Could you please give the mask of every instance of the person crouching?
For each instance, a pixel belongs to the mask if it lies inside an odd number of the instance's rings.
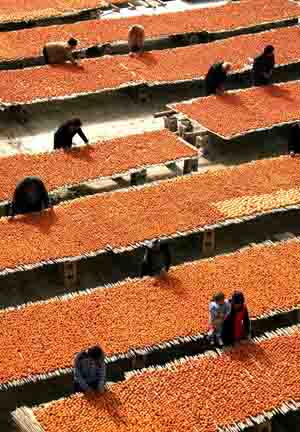
[[[105,389],[106,376],[106,372],[105,357],[103,350],[97,345],[88,349],[77,354],[75,359],[74,370],[74,392],[91,392],[93,391],[103,393]]]

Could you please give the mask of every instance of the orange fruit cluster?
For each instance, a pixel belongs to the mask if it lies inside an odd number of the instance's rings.
[[[83,255],[93,251],[104,250],[108,245],[114,248],[122,248],[164,235],[168,236],[225,221],[229,217],[218,209],[222,202],[230,199],[266,195],[266,200],[272,194],[293,189],[300,182],[300,158],[281,157],[242,165],[238,167],[213,171],[186,177],[180,177],[141,188],[96,195],[62,204],[40,214],[30,214],[18,217],[13,220],[5,218],[0,219],[0,269],[13,268],[25,264],[30,264],[59,258]],[[255,205],[250,207],[251,214],[263,211],[265,203],[259,199]],[[285,197],[280,197],[280,206],[289,206],[291,193],[287,193]],[[239,211],[240,216],[248,216],[247,209],[242,206]],[[292,204],[298,204],[297,199],[292,199]]]
[[[127,56],[120,58],[121,63],[136,74],[141,79],[149,83],[158,82],[165,82],[185,80],[189,80],[197,78],[204,78],[210,66],[218,60],[223,59],[232,63],[234,72],[245,69],[245,64],[249,64],[249,57],[253,58],[262,52],[265,46],[269,44],[276,46],[276,62],[281,65],[298,62],[299,58],[300,44],[299,39],[300,35],[300,31],[298,27],[289,27],[252,35],[245,35],[224,40],[217,41],[212,43],[159,51],[154,51],[146,53],[142,57],[134,58]]]
[[[36,19],[63,15],[67,13],[76,12],[83,10],[106,6],[108,3],[104,0],[1,0],[0,5],[0,22],[11,22],[23,20],[32,20]],[[117,4],[118,0],[116,0]]]
[[[138,82],[146,82],[150,84],[156,82],[187,80],[204,77],[212,63],[222,58],[233,63],[234,70],[242,70],[250,57],[254,57],[260,53],[267,44],[273,44],[278,51],[277,64],[286,64],[298,61],[298,53],[300,48],[299,39],[300,32],[297,27],[285,28],[250,36],[246,35],[209,44],[209,50],[207,44],[167,50],[149,52],[138,58],[122,56],[107,57],[82,61],[83,68],[79,69],[69,64],[60,66],[52,66],[0,72],[1,86],[1,99],[7,103],[29,103],[37,99],[67,96],[77,93],[93,92]],[[244,127],[249,129],[260,127],[260,123],[266,114],[274,98],[282,96],[277,87],[264,90],[269,100],[268,105],[260,102],[260,109],[265,108],[256,120],[251,122],[253,111],[257,109],[251,94],[227,95],[220,98],[211,98],[190,104],[179,104],[174,107],[187,114],[208,128],[221,134],[235,134]],[[58,38],[66,39],[71,33],[58,27],[44,27],[16,32],[0,33],[0,59],[20,58],[24,56],[23,39],[29,40],[29,49],[25,54],[34,56],[39,54],[43,43]],[[116,40],[127,38],[127,26],[120,32],[114,30],[114,22],[123,20],[103,20],[100,24],[93,21],[65,26],[73,28],[83,47],[105,40],[115,36]],[[230,125],[222,125],[235,113],[238,108],[243,116],[241,121],[230,130]],[[282,98],[285,105],[299,102],[296,93],[290,98]],[[291,106],[283,121],[289,121],[295,109],[291,113]],[[258,91],[258,98],[266,97],[262,90]],[[212,109],[217,104],[217,115],[212,115]],[[91,30],[96,26],[99,30],[99,34]],[[250,107],[249,111],[242,108],[246,105]],[[267,118],[271,124],[270,112]],[[282,86],[281,91],[285,91]]]
[[[30,305],[25,308],[0,312],[0,356],[1,360],[0,383],[5,383],[14,379],[28,378],[36,374],[47,373],[72,366],[75,353],[99,342],[108,356],[125,353],[132,349],[142,348],[173,340],[178,337],[187,337],[206,332],[208,327],[208,304],[215,292],[223,291],[227,297],[235,290],[243,289],[251,317],[257,317],[281,310],[289,310],[299,305],[300,293],[300,273],[292,271],[298,266],[300,255],[300,243],[293,241],[270,246],[247,249],[241,252],[183,265],[171,269],[167,280],[157,280],[152,278],[133,280],[108,288],[100,288],[87,295],[80,295],[69,299],[52,301],[47,303]],[[89,322],[86,328],[73,323]]]
[[[300,402],[299,362],[300,358],[300,337],[299,330],[294,330],[290,336],[276,336],[266,340],[241,346],[214,358],[210,357],[191,358],[180,364],[172,364],[160,370],[148,370],[130,377],[125,381],[114,385],[102,395],[77,395],[33,409],[35,416],[45,432],[65,432],[69,431],[88,432],[100,431],[113,432],[156,432],[183,431],[216,432],[220,428],[232,425],[280,407],[286,402],[293,400]]]
[[[175,104],[171,106],[178,111],[183,113],[209,130],[228,139],[259,129],[263,129],[270,128],[277,124],[282,124],[299,120],[300,118],[298,107],[300,103],[300,88],[298,82],[289,82],[291,83],[250,88],[250,89],[226,93],[221,96],[214,95],[209,97],[196,99],[191,102]],[[239,121],[235,121],[238,117]]]
[[[54,65],[14,70],[0,71],[0,81],[1,101],[8,104],[23,103],[31,103],[37,99],[46,100],[54,98],[70,96],[76,94],[94,93],[108,89],[115,89],[123,85],[127,85],[134,81],[132,72],[120,67],[118,59],[121,56],[104,58],[100,61],[96,59],[83,60],[79,67],[68,63],[61,65]]]
[[[241,4],[235,3],[213,8],[204,8],[198,11],[165,14],[151,16],[149,21],[148,16],[135,17],[133,19],[114,20],[122,26],[126,23],[149,24],[149,30],[157,35],[161,24],[164,24],[161,29],[169,29],[164,34],[172,34],[205,30],[208,31],[219,31],[255,25],[260,23],[264,23],[288,19],[289,18],[297,17],[299,13],[299,8],[289,0],[247,0]],[[105,0],[33,0],[24,2],[24,0],[1,0],[0,7],[0,22],[16,21],[27,18],[31,19],[35,19],[43,17],[61,15],[67,12],[75,11],[105,6],[109,3]],[[117,4],[125,3],[125,0],[113,0],[112,3]]]
[[[126,172],[133,169],[148,165],[160,164],[168,161],[191,157],[197,157],[197,150],[187,145],[168,130],[157,131],[123,137],[110,140],[100,141],[92,146],[75,148],[68,152],[59,151],[48,153],[43,153],[31,155],[27,154],[19,154],[0,159],[0,200],[12,199],[16,184],[19,180],[27,176],[33,175],[40,176],[49,191],[64,185],[70,185],[102,177],[107,177]]]
[[[84,48],[105,42],[127,41],[128,27],[137,22],[145,26],[146,36],[148,38],[169,34],[199,30],[204,26],[198,22],[203,12],[202,8],[201,11],[183,12],[151,16],[139,16],[132,18],[123,18],[116,20],[107,19],[103,20],[92,20],[69,24],[35,28],[10,32],[0,32],[0,60],[8,60],[41,55],[41,50],[46,42],[59,40],[67,40],[71,35],[80,41],[80,47]],[[181,61],[177,73],[186,68],[186,63],[199,67],[200,71],[204,68],[201,74],[197,69],[198,75],[203,74],[209,64],[220,58],[225,58],[239,67],[244,65],[247,60],[247,56],[254,56],[266,45],[271,43],[276,46],[276,59],[279,64],[291,62],[292,57],[298,59],[299,31],[296,26],[264,33],[239,37],[226,41],[220,41],[216,43],[211,43],[208,51],[207,46],[192,47],[177,51],[177,61]],[[194,17],[195,25],[191,27],[192,23],[191,16]],[[24,52],[23,41],[26,40],[26,51]],[[184,61],[179,56],[186,54]],[[186,17],[190,23],[187,28]],[[238,22],[235,27],[240,27]],[[174,28],[174,21],[177,27]],[[201,62],[197,61],[201,57]]]

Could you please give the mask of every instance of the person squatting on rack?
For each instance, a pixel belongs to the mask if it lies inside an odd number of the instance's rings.
[[[12,217],[18,214],[24,214],[34,212],[39,212],[50,207],[50,202],[49,198],[48,193],[44,184],[40,178],[33,176],[29,176],[20,181],[17,185],[14,193],[13,200],[11,204],[9,212]]]
[[[106,378],[106,374],[105,355],[102,349],[97,345],[92,347],[78,353],[75,358],[73,379],[74,381],[74,392],[96,392],[103,393],[105,389]]]

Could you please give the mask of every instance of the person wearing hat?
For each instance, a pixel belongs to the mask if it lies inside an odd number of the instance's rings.
[[[171,262],[171,257],[169,248],[167,244],[163,244],[160,240],[155,240],[154,242],[150,243],[150,245],[146,247],[145,253],[143,259],[141,277],[148,276],[157,276],[164,277],[169,270]]]
[[[16,186],[10,211],[12,218],[17,214],[24,214],[34,212],[39,212],[49,207],[50,203],[48,193],[44,184],[40,178],[33,176],[28,176],[21,180]]]
[[[43,49],[43,55],[45,59],[46,64],[63,64],[69,61],[74,65],[78,65],[78,61],[74,58],[73,51],[79,43],[75,38],[71,37],[67,42],[50,42],[45,45]]]
[[[254,85],[256,86],[269,85],[270,81],[275,64],[274,47],[271,45],[267,45],[264,50],[263,53],[258,56],[254,59],[252,68],[253,78]]]
[[[88,139],[84,133],[81,128],[83,124],[79,118],[75,118],[70,120],[69,120],[62,124],[54,134],[54,149],[62,149],[66,150],[71,149],[72,145],[73,145],[72,141],[74,136],[78,134],[83,141],[88,145]]]
[[[240,342],[241,340],[250,338],[251,329],[249,316],[243,293],[238,291],[235,291],[232,296],[230,301],[231,309],[227,316],[225,317],[222,330],[222,340],[225,345],[233,345]]]
[[[214,94],[218,94],[220,95],[224,93],[224,84],[227,78],[227,75],[231,68],[231,64],[227,62],[221,61],[212,65],[209,70],[205,78],[205,82],[204,83],[207,96]]]
[[[103,350],[97,345],[88,349],[77,354],[75,358],[74,367],[74,392],[83,392],[96,391],[102,393],[104,392],[105,385],[106,379],[106,373],[105,356]]]

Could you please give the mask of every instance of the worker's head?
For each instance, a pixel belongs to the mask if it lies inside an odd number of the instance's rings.
[[[87,350],[87,353],[88,357],[95,361],[103,361],[105,356],[103,351],[100,346],[96,345]]]
[[[143,37],[144,35],[144,27],[141,25],[134,25],[129,28],[129,33],[131,37]]]
[[[223,69],[225,72],[229,72],[232,66],[231,65],[229,62],[224,62],[223,65]]]
[[[267,45],[264,49],[263,55],[264,54],[266,56],[272,56],[274,53],[274,46],[270,45]]]
[[[225,296],[223,292],[220,292],[216,293],[213,297],[213,301],[218,304],[220,305],[224,304],[225,300]]]
[[[78,45],[78,41],[75,38],[71,37],[68,41],[68,45],[69,45],[71,49],[76,49],[74,48]]]
[[[28,177],[24,178],[22,182],[23,186],[24,193],[28,194],[29,196],[32,195],[39,193],[41,186],[42,183],[40,179],[37,177],[31,176],[33,177]]]
[[[81,128],[82,124],[81,120],[78,118],[73,118],[75,119],[71,119],[68,123],[68,127],[71,132],[75,132],[79,130]]]
[[[243,293],[238,291],[235,291],[232,296],[231,301],[231,306],[233,310],[238,311],[242,309],[244,305],[245,301],[245,299]]]

